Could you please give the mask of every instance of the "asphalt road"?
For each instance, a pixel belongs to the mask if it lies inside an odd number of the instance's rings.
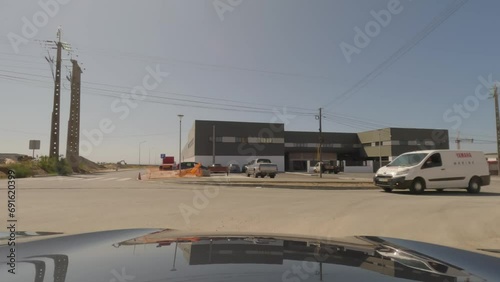
[[[315,190],[227,187],[225,177],[214,177],[210,183],[197,186],[179,185],[174,183],[137,181],[138,171],[120,171],[85,176],[18,179],[16,185],[18,230],[63,232],[69,234],[104,230],[130,228],[169,228],[211,231],[252,231],[287,233],[335,237],[353,235],[370,235],[394,237],[423,241],[467,249],[500,249],[500,181],[496,180],[489,186],[484,187],[480,195],[471,195],[462,191],[453,191],[441,193],[430,191],[418,196],[405,192],[385,193],[380,190],[339,190],[333,191]],[[0,205],[0,221],[7,222],[7,199],[2,195]],[[0,194],[7,195],[7,180],[1,179]]]

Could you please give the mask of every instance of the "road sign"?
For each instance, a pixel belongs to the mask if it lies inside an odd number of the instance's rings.
[[[161,154],[160,156],[163,160],[166,156],[166,154]]]
[[[32,150],[39,150],[40,148],[40,140],[30,140],[29,143],[29,149]]]

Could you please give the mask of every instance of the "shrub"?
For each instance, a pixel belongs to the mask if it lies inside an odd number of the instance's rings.
[[[15,163],[7,165],[8,169],[15,171],[15,174],[16,178],[22,178],[31,177],[33,174],[32,166],[30,162],[25,162],[21,163]]]
[[[56,164],[57,166],[57,160],[53,158],[51,158],[47,156],[42,156],[41,158],[40,156],[39,164],[40,168],[47,172],[48,173],[56,173],[57,171]]]
[[[74,172],[73,171],[66,159],[62,159],[58,160],[54,158],[51,158],[47,156],[41,156],[39,162],[39,167],[48,173],[56,173],[60,175],[70,175]]]
[[[70,165],[66,160],[67,159],[62,159],[58,161],[56,166],[57,172],[60,175],[67,176],[65,175],[70,175],[74,172],[73,171]]]

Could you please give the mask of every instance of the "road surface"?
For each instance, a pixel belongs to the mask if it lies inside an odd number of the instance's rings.
[[[379,190],[341,190],[335,191],[225,187],[226,177],[215,177],[213,181],[204,186],[182,186],[160,182],[137,181],[138,170],[69,177],[54,177],[23,179],[17,179],[18,230],[63,232],[68,234],[115,229],[153,227],[213,231],[254,231],[287,233],[335,237],[351,235],[370,235],[396,237],[423,241],[468,249],[500,249],[500,181],[496,180],[478,195],[471,195],[462,191],[438,193],[431,191],[419,196],[412,195],[406,192],[386,193]],[[2,220],[6,220],[6,199],[0,203],[0,215]],[[6,181],[3,178],[0,193],[7,194]]]

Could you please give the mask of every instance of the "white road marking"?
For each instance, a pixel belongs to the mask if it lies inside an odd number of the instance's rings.
[[[82,180],[82,178],[74,177],[73,177],[67,177],[60,180],[67,181]]]
[[[98,177],[96,178],[88,178],[84,179],[84,181],[97,180],[103,179],[103,177]]]
[[[124,181],[131,180],[131,178],[123,178],[121,179],[116,180],[118,181]]]
[[[106,178],[100,181],[109,181],[119,179],[115,177],[111,178]]]

